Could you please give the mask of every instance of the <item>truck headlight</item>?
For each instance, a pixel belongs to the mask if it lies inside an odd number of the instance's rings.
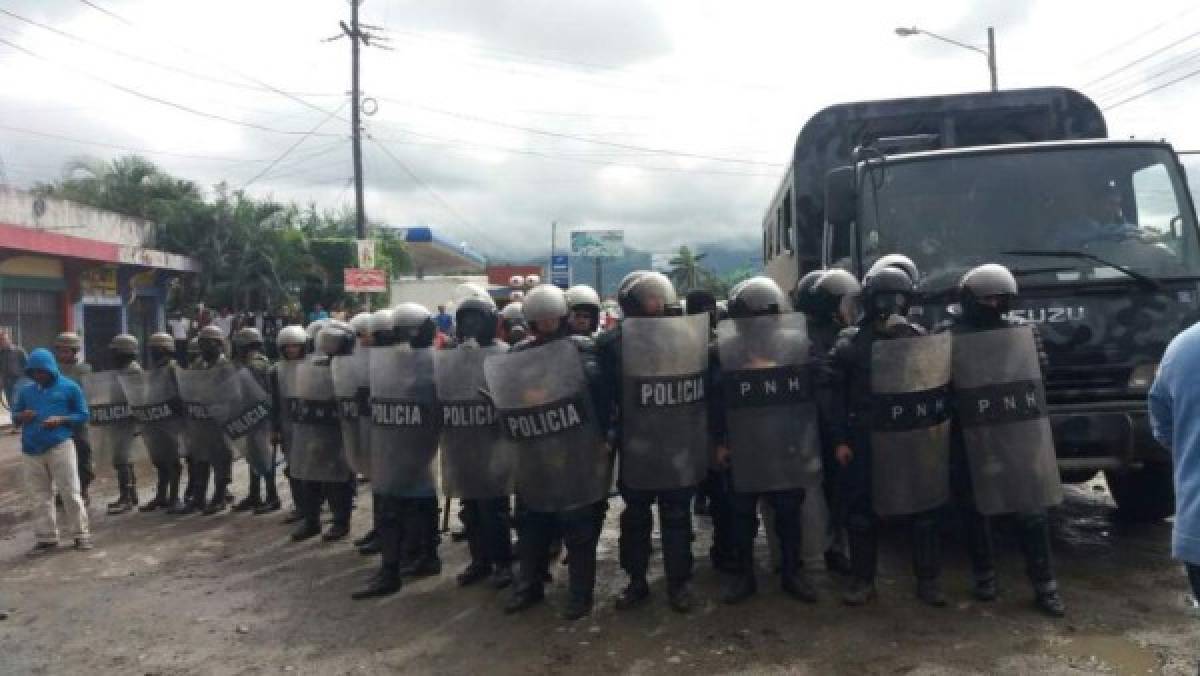
[[[1128,388],[1134,390],[1148,390],[1153,383],[1156,376],[1159,364],[1157,363],[1147,363],[1136,366],[1132,371],[1127,384]]]

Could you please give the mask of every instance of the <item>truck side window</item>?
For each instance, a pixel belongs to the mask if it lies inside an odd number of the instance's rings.
[[[793,222],[792,203],[790,191],[785,197],[783,202],[781,218],[780,220],[781,224],[783,248],[790,254],[794,254],[795,250],[795,246]]]
[[[1170,222],[1179,212],[1179,208],[1167,169],[1163,164],[1154,164],[1133,173],[1133,192],[1136,214],[1125,214],[1125,221],[1138,225],[1144,231],[1149,231],[1159,236],[1170,232]]]

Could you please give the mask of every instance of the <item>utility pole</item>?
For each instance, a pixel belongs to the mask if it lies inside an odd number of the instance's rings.
[[[351,22],[348,30],[343,22],[342,29],[350,40],[352,51],[351,119],[352,133],[352,147],[355,193],[355,215],[356,235],[358,239],[366,239],[366,220],[365,213],[361,147],[360,88],[360,40],[364,39],[359,27],[359,7],[362,0],[350,0],[351,10]]]
[[[995,41],[994,28],[988,25],[987,30],[988,45],[987,56],[990,75],[991,91],[998,91],[998,82]]]

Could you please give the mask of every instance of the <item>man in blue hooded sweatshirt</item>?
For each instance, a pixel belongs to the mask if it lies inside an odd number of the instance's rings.
[[[1173,533],[1172,554],[1186,566],[1194,596],[1200,600],[1200,382],[1195,375],[1200,367],[1200,324],[1195,324],[1172,340],[1164,353],[1157,376],[1149,395],[1150,418],[1154,437],[1173,453],[1174,485],[1176,497],[1176,516]]]
[[[47,349],[40,348],[33,351],[27,363],[26,373],[32,381],[19,388],[12,409],[13,422],[22,427],[23,470],[27,492],[33,507],[33,518],[37,542],[31,554],[45,553],[57,547],[59,538],[56,517],[54,497],[56,487],[64,502],[68,532],[73,536],[76,549],[87,550],[92,548],[87,515],[82,498],[72,434],[72,427],[85,424],[89,418],[89,412],[80,387],[68,378],[61,377],[55,358]]]

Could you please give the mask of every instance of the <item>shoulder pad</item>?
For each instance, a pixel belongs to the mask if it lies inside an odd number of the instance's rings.
[[[598,347],[597,343],[592,339],[586,336],[569,336],[568,340],[573,343],[578,350],[582,352],[592,352]]]
[[[264,355],[260,353],[256,353],[251,357],[247,363],[247,367],[254,371],[261,372],[268,371],[271,367],[271,361]]]

